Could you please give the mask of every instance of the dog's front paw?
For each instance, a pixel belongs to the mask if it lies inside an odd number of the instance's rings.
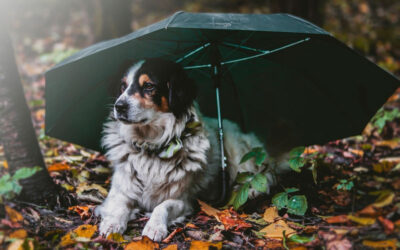
[[[105,236],[107,236],[112,233],[118,233],[122,234],[126,229],[127,225],[127,223],[121,220],[119,220],[115,218],[105,218],[101,221],[100,225],[99,230],[100,235]]]
[[[168,233],[167,227],[168,226],[163,223],[162,222],[149,220],[146,225],[142,233],[143,236],[147,236],[149,238],[154,241],[160,242],[162,240],[167,237]]]

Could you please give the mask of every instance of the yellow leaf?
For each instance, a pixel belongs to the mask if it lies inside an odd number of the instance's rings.
[[[349,151],[355,155],[357,155],[361,157],[363,157],[364,153],[364,151],[356,149],[351,149],[350,147]]]
[[[397,240],[395,239],[391,239],[389,240],[381,241],[377,241],[363,240],[362,244],[368,247],[374,248],[385,249],[397,249],[396,244],[397,244]]]
[[[8,169],[8,162],[5,160],[1,162],[1,165],[6,169]]]
[[[267,208],[264,213],[263,218],[266,222],[271,223],[272,223],[278,218],[279,218],[277,207],[273,206],[268,208]]]
[[[125,242],[124,238],[123,237],[120,233],[112,233],[107,236],[107,240],[109,240],[120,243]]]
[[[162,249],[164,250],[178,250],[178,248],[177,244],[173,244],[169,245],[166,247]]]
[[[97,184],[94,184],[88,185],[85,183],[81,183],[77,188],[76,192],[77,194],[81,194],[85,191],[88,191],[94,189],[99,191],[101,195],[103,195],[105,197],[107,196],[108,192],[106,189],[101,186]]]
[[[379,163],[373,164],[373,170],[378,173],[386,172],[390,172],[394,165],[395,165],[394,162],[384,161],[380,161]]]
[[[5,209],[9,217],[12,222],[21,222],[23,219],[23,217],[19,212],[8,206],[5,206]]]
[[[196,241],[192,241],[190,246],[190,250],[207,250],[211,248],[212,246],[215,250],[215,248],[219,250],[222,249],[222,242],[213,243],[211,242]]]
[[[19,229],[13,232],[9,235],[10,238],[14,238],[23,239],[27,237],[27,231],[23,229]]]
[[[97,225],[82,225],[77,228],[63,236],[61,240],[60,245],[62,247],[76,243],[78,241],[89,241],[90,239],[97,230]]]
[[[152,250],[157,249],[159,248],[159,244],[152,241],[147,237],[145,236],[139,241],[135,241],[128,244],[124,249],[127,250],[138,250],[136,249],[145,250]]]
[[[365,226],[374,224],[376,220],[375,218],[361,217],[359,217],[351,215],[346,216],[352,221]]]
[[[68,164],[60,163],[56,163],[54,164],[53,164],[47,168],[48,172],[63,171],[70,170],[70,166]]]
[[[398,139],[392,139],[394,140],[390,140],[376,141],[375,144],[377,146],[383,146],[388,147],[392,149],[395,149],[399,147],[400,146],[399,141]]]
[[[24,239],[20,239],[13,241],[7,248],[7,250],[22,250],[24,249],[22,245],[23,245],[24,241]]]
[[[372,204],[374,207],[381,208],[391,204],[392,203],[395,196],[395,193],[391,191],[384,191],[386,192],[382,192],[381,194],[373,204]]]
[[[285,235],[286,237],[290,237],[291,235],[296,234],[296,231],[289,227],[286,222],[282,220],[278,220],[278,221],[274,223],[269,225],[261,230],[260,231],[260,232],[265,233],[264,237],[269,238],[282,239],[283,237],[283,231],[285,231]]]
[[[211,206],[200,200],[198,200],[199,205],[200,203],[201,210],[209,216],[213,216],[219,221],[220,221],[219,218],[218,213],[220,213],[220,211],[219,210],[214,208]]]

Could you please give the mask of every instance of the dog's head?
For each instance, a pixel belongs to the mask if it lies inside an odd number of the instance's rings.
[[[179,118],[185,113],[192,104],[195,98],[196,94],[195,84],[186,74],[184,70],[180,65],[168,60],[160,59],[150,59],[138,62],[129,69],[122,81],[121,94],[115,103],[114,108],[114,117],[125,123],[140,124],[145,124],[158,117],[160,114],[168,112]]]

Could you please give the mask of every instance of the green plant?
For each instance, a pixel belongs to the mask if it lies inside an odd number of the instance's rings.
[[[248,198],[248,194],[251,187],[260,192],[267,192],[267,178],[264,174],[260,173],[256,174],[248,172],[239,173],[236,179],[236,183],[241,185],[237,192],[232,192],[232,195],[228,205],[233,205],[235,209],[237,209],[247,202]],[[255,147],[249,152],[244,155],[239,163],[241,164],[249,160],[254,158],[255,164],[260,167],[266,159],[267,155],[263,148],[259,147]]]
[[[285,208],[286,208],[288,213],[298,215],[304,215],[308,207],[307,200],[305,196],[303,195],[299,195],[289,196],[290,193],[294,193],[300,190],[296,188],[285,188],[285,191],[277,194],[273,196],[272,201],[272,202],[279,210]]]
[[[353,188],[354,184],[352,180],[341,179],[340,182],[336,188],[338,190],[350,191]]]
[[[0,203],[2,203],[4,199],[8,200],[13,198],[21,192],[22,188],[18,181],[22,179],[25,179],[30,177],[41,169],[40,167],[33,167],[31,168],[25,167],[22,168],[17,170],[12,176],[8,173],[4,175],[0,178]]]
[[[371,122],[373,125],[373,126],[377,128],[378,133],[381,133],[386,123],[392,121],[397,118],[400,118],[400,110],[396,108],[393,109],[389,111],[390,110],[385,110],[382,106],[382,108],[378,110],[378,111],[372,119]]]
[[[301,172],[302,168],[307,165],[311,166],[307,169],[311,170],[313,178],[315,185],[317,182],[317,169],[318,163],[324,159],[325,158],[325,154],[317,152],[309,153],[311,154],[303,153],[306,151],[306,147],[302,146],[294,148],[289,152],[289,158],[288,162],[291,169],[297,172]]]

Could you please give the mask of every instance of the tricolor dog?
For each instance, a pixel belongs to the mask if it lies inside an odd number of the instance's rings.
[[[181,221],[193,212],[193,205],[197,198],[206,201],[215,200],[219,197],[220,179],[220,155],[217,136],[217,120],[201,116],[194,102],[196,95],[195,84],[187,75],[182,67],[173,62],[160,59],[150,59],[136,63],[130,68],[123,79],[121,94],[116,101],[109,121],[105,124],[102,144],[107,151],[106,155],[113,168],[111,187],[108,196],[102,204],[96,208],[96,214],[101,216],[100,233],[104,235],[117,232],[123,234],[129,220],[135,219],[139,211],[152,213],[142,233],[157,242],[168,236],[168,225]],[[239,172],[265,173],[269,186],[275,183],[275,176],[263,167],[257,167],[252,160],[239,165],[242,156],[254,147],[263,147],[262,143],[252,134],[243,134],[235,123],[224,120],[224,142],[230,181],[234,180]],[[255,197],[259,193],[251,189],[250,196]]]

